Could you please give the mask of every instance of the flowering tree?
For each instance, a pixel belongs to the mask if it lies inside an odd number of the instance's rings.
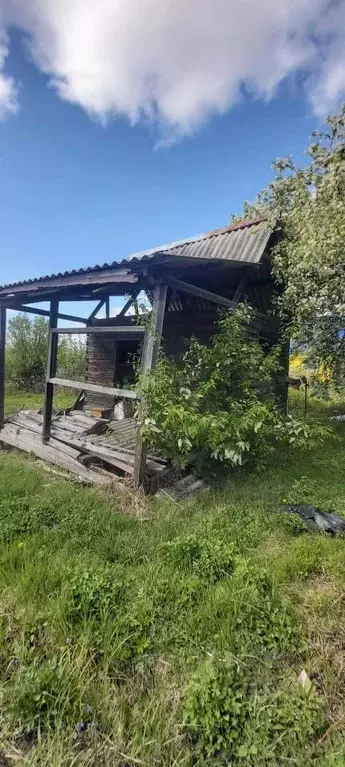
[[[278,299],[281,312],[290,322],[293,336],[314,344],[316,355],[339,371],[339,360],[344,359],[344,343],[337,333],[345,321],[345,104],[338,114],[329,116],[325,121],[324,131],[315,131],[307,151],[309,162],[303,167],[297,167],[290,157],[276,160],[274,164],[275,178],[260,194],[253,205],[245,204],[245,215],[262,215],[275,227],[280,228],[282,236],[273,251],[273,267],[276,280],[285,286]],[[314,334],[317,328],[317,340]]]

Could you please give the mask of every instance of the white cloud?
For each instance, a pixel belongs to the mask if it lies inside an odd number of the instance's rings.
[[[13,78],[6,74],[4,70],[6,58],[8,54],[8,50],[7,39],[4,30],[2,33],[0,27],[0,121],[11,113],[16,113],[18,105],[17,100],[17,89]]]
[[[340,98],[345,96],[345,0],[2,0],[7,23],[15,25],[27,33],[29,49],[40,70],[48,74],[52,85],[63,99],[79,105],[92,115],[104,121],[119,114],[124,115],[133,123],[144,120],[158,124],[163,132],[174,135],[191,133],[211,115],[224,113],[246,93],[258,98],[271,99],[283,79],[304,71],[308,97],[315,111],[320,112],[336,105]],[[8,87],[13,89],[13,83],[1,75]]]

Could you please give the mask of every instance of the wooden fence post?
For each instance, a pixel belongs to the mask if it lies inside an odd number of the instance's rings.
[[[150,326],[147,330],[145,336],[142,355],[141,369],[142,375],[155,368],[157,361],[160,347],[164,318],[166,305],[167,289],[167,285],[158,283],[155,287],[152,310],[152,316]],[[133,480],[135,488],[140,486],[143,480],[144,473],[147,454],[147,446],[143,443],[139,429],[135,453]]]
[[[44,402],[43,420],[42,439],[43,443],[47,442],[50,438],[52,414],[53,397],[54,385],[48,380],[56,376],[57,362],[58,334],[52,332],[52,329],[57,327],[58,317],[58,312],[59,304],[58,300],[55,299],[50,302],[49,327],[49,336],[48,353],[46,379],[45,387]]]
[[[0,428],[4,427],[5,405],[5,357],[6,335],[6,309],[4,306],[0,306]]]

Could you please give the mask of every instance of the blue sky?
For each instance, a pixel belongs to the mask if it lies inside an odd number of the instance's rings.
[[[314,104],[323,73],[314,87],[313,99],[309,98],[302,69],[294,68],[281,73],[271,88],[272,73],[269,66],[262,76],[266,81],[250,89],[241,85],[241,72],[237,73],[237,94],[220,103],[211,103],[199,81],[189,100],[183,92],[176,103],[163,97],[155,101],[158,112],[151,120],[149,107],[133,113],[132,104],[119,107],[120,93],[131,91],[123,74],[123,82],[97,82],[98,91],[86,94],[80,85],[86,78],[74,83],[72,66],[56,55],[58,61],[49,61],[38,51],[29,45],[34,36],[26,19],[21,29],[8,25],[2,72],[15,93],[15,108],[4,109],[0,126],[0,284],[58,271],[121,259],[136,251],[228,224],[231,211],[238,213],[244,200],[251,199],[271,178],[270,163],[277,156],[291,154],[299,161],[304,162],[303,152],[312,129],[318,124],[320,111]],[[64,78],[71,90],[66,94],[61,85],[51,81],[52,73]],[[336,99],[343,91],[345,75],[335,93]],[[37,12],[44,16],[39,0],[32,0],[32,6],[39,6]],[[161,146],[158,139],[163,136],[170,139]],[[108,104],[110,89],[116,94]],[[316,0],[325,6],[326,0]]]
[[[228,224],[230,213],[240,211],[242,202],[252,197],[271,178],[270,163],[275,156],[292,153],[300,159],[315,120],[304,100],[298,99],[283,86],[279,95],[269,103],[248,101],[233,108],[226,116],[213,118],[192,137],[186,137],[169,146],[157,148],[153,131],[142,125],[131,127],[123,117],[104,127],[94,121],[79,107],[63,102],[46,83],[46,79],[25,59],[18,35],[8,60],[8,68],[21,83],[21,107],[19,113],[0,123],[0,227],[1,283],[122,258],[136,251]]]

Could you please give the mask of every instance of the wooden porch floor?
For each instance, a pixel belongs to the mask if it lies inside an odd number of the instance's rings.
[[[67,414],[53,416],[50,439],[46,444],[42,444],[42,431],[43,415],[37,411],[31,410],[23,410],[7,417],[4,427],[0,431],[0,442],[36,455],[38,457],[61,468],[74,473],[83,481],[96,484],[108,484],[122,476],[132,476],[134,467],[134,454],[138,427],[134,419],[130,418],[119,421],[110,421],[96,418],[79,411],[72,411]],[[146,473],[150,475],[162,472],[167,464],[163,459],[149,455],[146,465]]]

